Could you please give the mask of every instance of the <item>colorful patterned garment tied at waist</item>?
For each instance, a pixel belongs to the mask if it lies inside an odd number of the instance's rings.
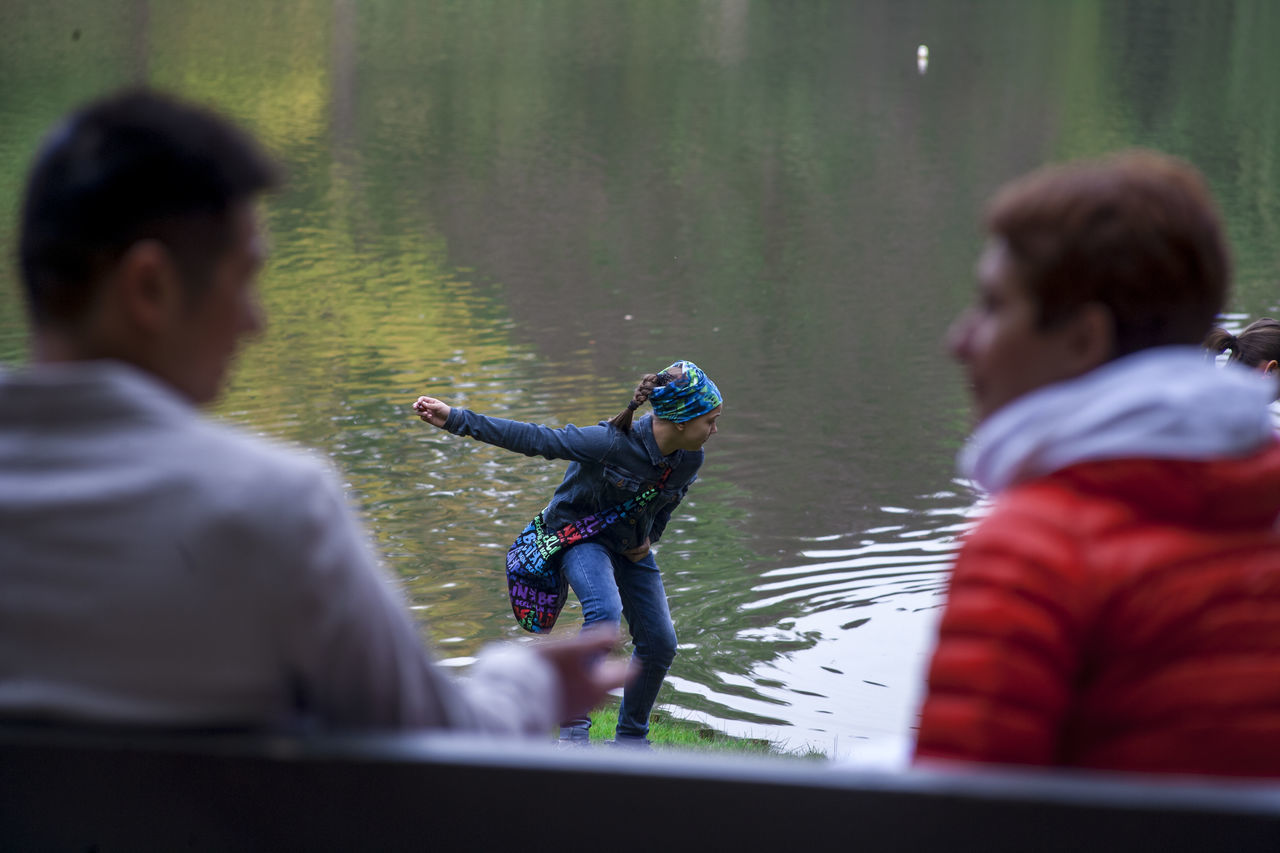
[[[525,630],[536,633],[548,632],[554,625],[567,597],[567,585],[561,571],[558,556],[563,550],[590,538],[617,521],[633,516],[656,498],[673,470],[668,466],[656,484],[642,491],[623,503],[569,523],[553,531],[548,531],[541,512],[526,526],[509,548],[506,563],[509,598],[516,620]]]

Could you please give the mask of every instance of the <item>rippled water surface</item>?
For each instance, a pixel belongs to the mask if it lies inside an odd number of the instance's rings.
[[[484,642],[521,636],[506,608],[502,552],[559,481],[564,464],[516,456],[425,427],[406,408],[420,392],[501,416],[557,425],[593,423],[618,411],[639,375],[685,356],[707,368],[727,395],[725,413],[700,480],[668,529],[659,554],[682,647],[660,703],[728,730],[848,756],[897,751],[910,740],[930,638],[957,538],[982,508],[952,466],[969,424],[963,384],[937,341],[969,295],[981,203],[1000,183],[1041,163],[1136,145],[1157,146],[1197,162],[1221,199],[1236,251],[1238,280],[1230,324],[1276,312],[1280,103],[1270,92],[1280,8],[1268,2],[1175,3],[1153,0],[1054,2],[756,2],[752,0],[473,2],[8,2],[0,2],[0,236],[8,246],[23,173],[43,131],[73,103],[118,86],[145,82],[217,105],[258,134],[288,168],[288,185],[265,205],[274,254],[262,282],[272,327],[244,353],[216,416],[330,456],[443,658],[462,669]],[[0,359],[26,358],[15,276],[0,272]],[[557,630],[577,630],[575,603]],[[917,45],[930,45],[928,67],[917,65]]]

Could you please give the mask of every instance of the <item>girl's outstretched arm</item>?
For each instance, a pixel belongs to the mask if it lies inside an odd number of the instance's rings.
[[[423,421],[437,427],[443,428],[452,409],[449,405],[438,399],[427,396],[420,396],[412,406]]]
[[[601,425],[580,428],[570,425],[557,429],[540,425],[481,415],[461,407],[452,407],[440,400],[429,396],[421,396],[413,404],[413,410],[423,421],[458,435],[468,435],[480,441],[529,456],[542,456],[548,459],[566,459],[579,462],[599,462],[608,454],[613,444],[615,429]]]

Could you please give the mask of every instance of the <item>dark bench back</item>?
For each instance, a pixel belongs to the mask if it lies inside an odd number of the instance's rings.
[[[436,735],[297,738],[223,735],[197,736],[129,735],[0,727],[0,850],[245,850],[590,850],[803,851],[840,848],[858,851],[1146,851],[1210,850],[1239,852],[1280,850],[1280,786],[1247,783],[1126,780],[1086,775],[944,772],[877,773],[836,768],[824,762],[592,750],[569,752],[507,743]]]

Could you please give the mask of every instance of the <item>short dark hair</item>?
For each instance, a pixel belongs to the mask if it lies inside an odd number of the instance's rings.
[[[20,222],[19,257],[29,313],[37,325],[70,323],[81,317],[91,304],[96,279],[140,239],[158,239],[171,251],[189,287],[200,287],[213,260],[231,244],[231,208],[278,184],[278,169],[251,137],[209,110],[154,92],[136,90],[113,95],[82,108],[56,127],[44,142],[29,173]]]
[[[1008,185],[991,201],[986,220],[987,231],[1004,240],[1038,306],[1040,328],[1050,328],[1087,303],[1100,303],[1109,310],[1115,323],[1115,357],[1166,344],[1200,344],[1226,301],[1230,277],[1230,257],[1219,212],[1200,173],[1182,160],[1151,151],[1131,151],[1104,158],[1041,169]]]

